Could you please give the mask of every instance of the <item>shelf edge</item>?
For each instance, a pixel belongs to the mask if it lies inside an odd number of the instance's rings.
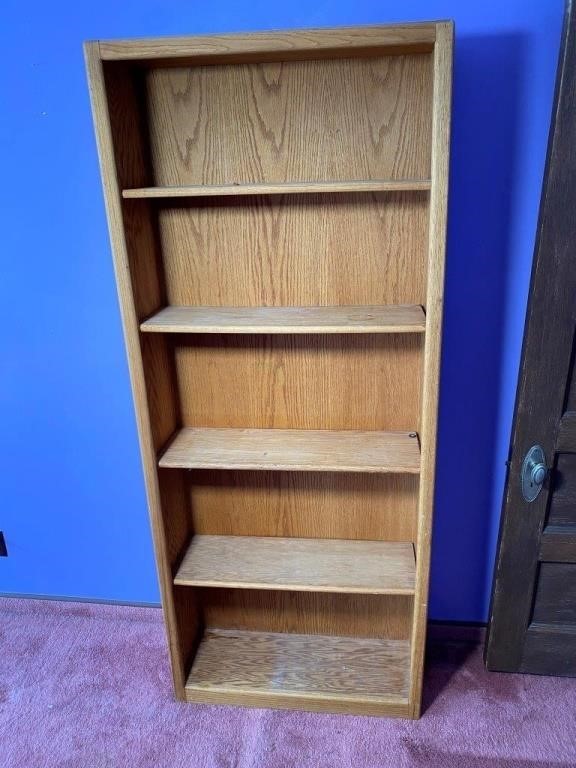
[[[327,193],[390,192],[430,191],[432,182],[428,179],[416,179],[414,180],[389,180],[334,182],[293,182],[273,184],[236,184],[214,185],[164,186],[123,189],[122,196],[126,199],[178,198],[197,197],[263,195]]]

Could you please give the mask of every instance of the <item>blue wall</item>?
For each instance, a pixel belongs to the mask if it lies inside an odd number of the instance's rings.
[[[438,477],[431,601],[432,618],[462,620],[486,619],[527,292],[561,26],[562,0],[459,0],[371,0],[271,3],[267,1],[204,3],[179,0],[103,0],[91,4],[4,0],[0,9],[0,90],[4,113],[0,121],[2,241],[0,414],[2,429],[0,464],[0,528],[5,531],[10,557],[0,560],[0,591],[143,602],[159,601],[126,362],[123,346],[81,48],[84,39],[455,18],[457,30],[449,239]]]

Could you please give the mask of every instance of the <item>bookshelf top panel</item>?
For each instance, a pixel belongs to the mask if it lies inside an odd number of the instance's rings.
[[[368,55],[375,50],[390,52],[430,52],[436,40],[436,30],[438,23],[423,23],[276,31],[198,36],[188,36],[99,41],[100,57],[107,61],[177,60],[188,59],[219,63],[223,61],[270,60],[270,57],[295,58],[314,58],[324,56],[336,57],[345,54]]]

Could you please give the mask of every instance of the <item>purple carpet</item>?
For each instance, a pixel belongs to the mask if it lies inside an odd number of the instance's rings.
[[[0,767],[5,768],[81,767],[92,768],[345,768],[425,766],[432,768],[518,768],[576,766],[576,680],[489,673],[483,667],[480,649],[464,642],[431,642],[428,657],[423,718],[413,721],[181,704],[172,700],[161,612],[157,609],[0,598]]]

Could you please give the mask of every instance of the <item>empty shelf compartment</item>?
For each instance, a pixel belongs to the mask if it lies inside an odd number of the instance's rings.
[[[364,714],[408,716],[410,643],[406,640],[273,633],[228,629],[208,628],[202,638],[185,687],[186,698],[191,701],[315,710],[346,711],[353,702],[356,711]]]

